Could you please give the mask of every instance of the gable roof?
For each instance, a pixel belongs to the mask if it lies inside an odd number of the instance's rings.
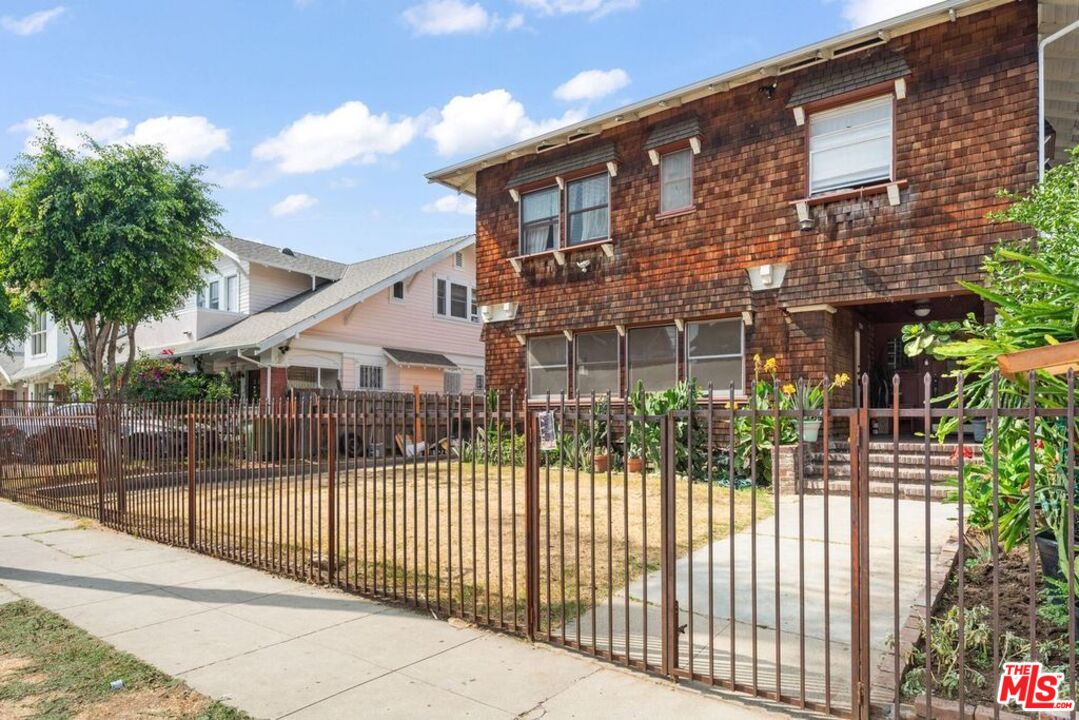
[[[7,354],[0,354],[0,379],[6,384],[11,384],[13,376],[23,369],[25,356],[22,352]]]
[[[356,304],[425,268],[475,243],[475,235],[467,235],[412,249],[347,265],[340,279],[303,293],[245,318],[230,326],[200,340],[171,347],[172,354],[184,356],[251,348],[260,352],[280,344],[306,329]]]
[[[283,248],[230,236],[221,236],[214,239],[215,244],[227,254],[248,262],[332,280],[340,280],[349,264],[294,251],[288,248]]]
[[[868,49],[887,44],[893,38],[1010,3],[1017,0],[944,0],[934,4],[711,77],[516,143],[426,174],[427,181],[441,184],[456,191],[474,195],[476,191],[476,175],[481,169],[499,165],[515,158],[535,155],[539,150],[568,145],[571,139],[582,134],[595,135],[612,128],[641,120],[670,108],[723,92],[742,85],[760,82],[765,78],[776,77]]]

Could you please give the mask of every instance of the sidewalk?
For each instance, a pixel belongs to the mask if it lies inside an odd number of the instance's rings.
[[[301,584],[178,549],[93,527],[87,523],[0,500],[0,603],[25,596],[116,646],[183,680],[201,693],[224,701],[261,718],[410,718],[436,715],[449,718],[614,718],[713,717],[735,720],[789,717],[758,706],[661,681],[546,646],[438,620],[327,589]]]

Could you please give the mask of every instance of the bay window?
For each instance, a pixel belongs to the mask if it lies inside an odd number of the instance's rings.
[[[609,194],[610,182],[608,172],[572,181],[567,184],[567,219],[568,231],[567,246],[609,238]]]
[[[735,391],[742,391],[744,386],[744,337],[742,321],[738,318],[687,323],[686,331],[688,374],[704,390],[710,385],[717,394],[728,393],[732,383]]]
[[[534,398],[544,398],[549,392],[552,397],[557,396],[566,391],[567,369],[567,343],[562,335],[530,338],[527,345],[528,395]]]
[[[609,391],[614,395],[619,395],[619,336],[615,330],[577,334],[575,338],[575,379],[574,388],[576,397],[589,397],[593,391],[597,395],[604,395]]]
[[[560,211],[560,192],[558,187],[551,187],[522,195],[520,203],[520,253],[526,255],[556,249],[559,243],[560,231],[559,219]]]
[[[661,390],[674,386],[678,382],[677,359],[677,329],[673,326],[631,328],[628,333],[628,370],[629,392],[635,392],[638,382],[643,382],[646,391]]]
[[[810,114],[808,125],[809,161],[809,189],[811,195],[868,185],[893,179],[893,98],[888,95]]]
[[[693,206],[692,187],[692,171],[693,155],[691,149],[688,148],[660,156],[660,212],[664,213],[687,209]]]

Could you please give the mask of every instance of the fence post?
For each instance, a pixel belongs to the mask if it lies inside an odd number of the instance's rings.
[[[96,459],[97,498],[98,508],[98,521],[105,525],[105,493],[104,486],[105,482],[103,465],[104,457],[102,444],[103,440],[101,409],[101,404],[100,401],[94,401],[95,413]]]
[[[869,688],[872,657],[869,645],[869,529],[868,525],[869,503],[869,490],[868,463],[870,437],[868,375],[862,375],[861,379],[861,394],[856,413],[852,415],[850,429],[851,492],[851,632],[852,708],[851,717],[857,720],[869,720]]]
[[[661,560],[661,594],[662,620],[661,665],[663,674],[673,677],[678,664],[679,611],[676,595],[676,565],[677,561],[675,528],[675,440],[676,430],[674,413],[668,412],[661,420],[660,460]]]
[[[196,446],[196,432],[193,402],[188,401],[187,424],[187,493],[188,547],[194,547],[196,543]]]
[[[539,501],[539,450],[538,417],[525,408],[526,494],[526,632],[530,641],[534,641],[539,629],[540,599],[540,539],[539,532],[540,524]]]
[[[337,563],[337,470],[338,442],[336,428],[337,424],[335,415],[331,412],[325,415],[326,423],[327,463],[328,485],[328,516],[327,529],[329,534],[327,547],[328,567],[328,581],[330,585],[336,585]]]

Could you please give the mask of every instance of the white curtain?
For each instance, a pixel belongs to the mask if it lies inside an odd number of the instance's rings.
[[[569,213],[588,208],[596,208],[585,212],[577,212],[571,216],[569,241],[571,244],[607,238],[608,234],[608,212],[609,178],[604,174],[569,183],[568,189]]]
[[[558,188],[550,188],[521,196],[521,220],[523,229],[521,243],[521,254],[529,254],[554,249],[558,233],[559,195]]]
[[[811,192],[815,193],[852,187],[890,178],[893,148],[892,131],[892,115],[893,107],[891,95],[811,115],[809,132]]]
[[[661,213],[686,208],[692,205],[692,183],[691,179],[692,169],[692,156],[691,151],[687,149],[662,156],[660,165],[661,185]]]

